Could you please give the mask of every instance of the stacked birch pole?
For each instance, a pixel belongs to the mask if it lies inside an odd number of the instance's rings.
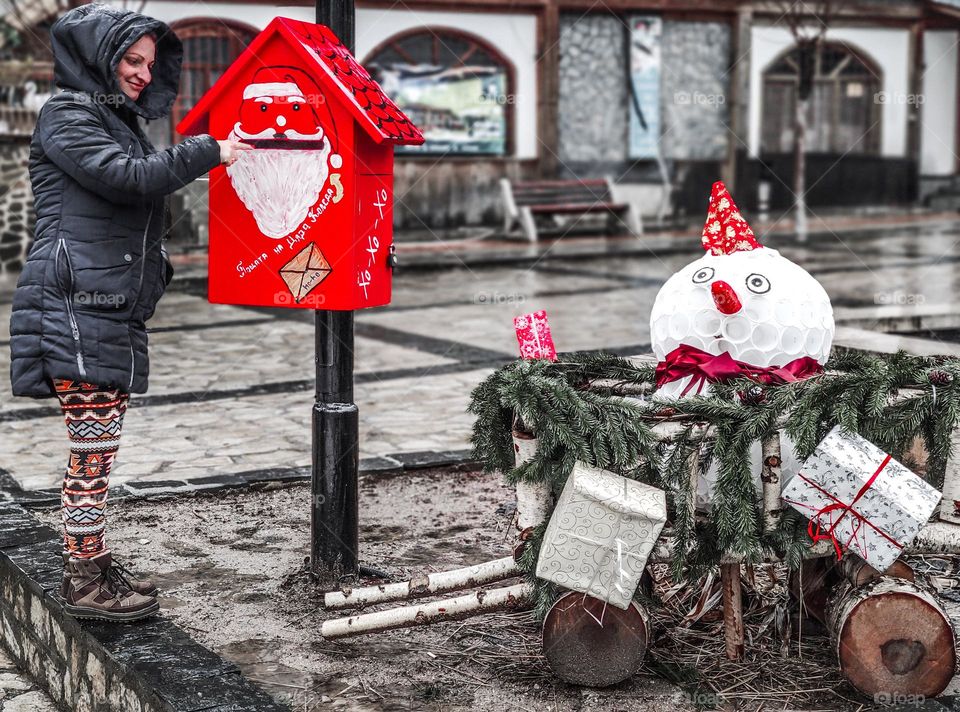
[[[324,605],[327,610],[360,609],[381,604],[406,601],[470,589],[476,590],[456,597],[397,607],[328,620],[322,624],[322,636],[332,639],[461,619],[496,611],[518,609],[529,603],[532,587],[524,582],[505,587],[483,588],[488,584],[500,582],[522,575],[515,561],[515,555],[463,568],[414,577],[408,581],[333,591],[325,594]],[[516,527],[523,532],[545,521],[552,505],[550,489],[546,484],[518,483],[516,487],[517,500]],[[513,435],[516,460],[518,465],[533,457],[538,443],[533,435],[514,427]]]

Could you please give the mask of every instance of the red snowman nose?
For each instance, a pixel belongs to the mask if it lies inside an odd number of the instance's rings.
[[[742,304],[733,288],[729,284],[721,280],[711,283],[711,291],[716,306],[719,311],[726,315],[737,313],[742,308]]]

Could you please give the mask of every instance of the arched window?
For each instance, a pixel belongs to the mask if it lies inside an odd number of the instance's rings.
[[[514,103],[512,66],[496,49],[478,37],[448,28],[419,29],[395,35],[372,50],[363,63],[386,92],[425,134],[425,145],[396,147],[397,153],[467,154],[474,155],[505,155],[510,153]]]
[[[172,114],[172,122],[174,127],[206,92],[258,33],[257,29],[241,23],[213,18],[193,18],[172,23],[171,27],[182,41],[184,48],[183,64],[180,85],[180,93],[175,103]]]
[[[874,62],[847,45],[839,43],[823,43],[814,56],[813,90],[808,102],[805,134],[807,150],[811,152],[877,154],[880,146],[882,100],[877,97],[882,87],[881,72]],[[774,60],[763,73],[762,136],[762,153],[785,153],[793,150],[795,116],[799,79],[800,51],[795,47]]]

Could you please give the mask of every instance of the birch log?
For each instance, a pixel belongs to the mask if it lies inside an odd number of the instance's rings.
[[[960,429],[955,429],[951,435],[951,456],[947,461],[942,492],[943,497],[940,504],[939,515],[941,520],[955,524],[960,524]]]
[[[575,592],[568,592],[561,596],[549,610],[543,624],[543,652],[554,675],[569,683],[593,687],[603,687],[619,683],[636,673],[643,661],[650,639],[649,619],[645,610],[635,601],[625,610],[609,605],[598,599]]]
[[[960,554],[960,525],[941,521],[932,521],[923,526],[911,544],[907,547],[907,551],[911,553],[950,554]]]
[[[775,530],[779,522],[783,509],[783,504],[781,498],[781,451],[780,432],[775,430],[769,435],[763,438],[761,442],[762,461],[761,474],[764,510],[764,531],[769,532]]]
[[[545,483],[518,482],[515,486],[517,501],[517,515],[515,521],[515,527],[521,532],[529,527],[536,527],[546,519],[552,507],[552,496],[549,486]],[[515,461],[518,466],[532,458],[537,450],[538,440],[531,434],[515,428],[512,433],[515,453]]]
[[[408,581],[329,592],[325,595],[324,606],[328,609],[339,609],[351,607],[359,608],[369,605],[410,599],[476,587],[520,575],[513,555],[496,560],[454,570],[434,573],[413,578]]]
[[[849,582],[853,587],[858,587],[883,576],[912,582],[916,579],[913,570],[909,565],[898,559],[884,572],[879,572],[862,559],[848,552],[839,563],[832,557],[804,560],[799,568],[790,574],[789,585],[791,594],[803,604],[804,612],[825,624],[827,604],[832,594],[836,592],[841,582]]]
[[[688,515],[692,523],[695,519],[697,502],[699,479],[700,475],[700,454],[698,449],[694,449],[691,453],[688,460],[689,496],[689,500],[687,504]]]
[[[439,622],[458,620],[494,611],[518,609],[529,601],[533,589],[530,584],[523,583],[508,587],[475,591],[469,594],[454,598],[424,603],[420,605],[408,606],[324,621],[321,630],[322,637],[329,639],[346,637],[365,633],[412,627]]]
[[[723,607],[725,646],[727,659],[735,660],[742,659],[745,651],[742,600],[742,589],[739,563],[726,563],[720,565]]]
[[[915,576],[913,569],[906,563],[898,559],[885,571],[881,572],[859,557],[848,552],[838,566],[845,579],[855,586],[860,586],[874,579],[884,576],[914,582]]]
[[[827,624],[842,673],[853,686],[870,698],[879,694],[934,697],[943,691],[955,673],[957,660],[956,637],[950,619],[933,593],[907,581],[884,576],[872,580],[861,586],[855,586],[848,581],[842,583],[828,605]]]

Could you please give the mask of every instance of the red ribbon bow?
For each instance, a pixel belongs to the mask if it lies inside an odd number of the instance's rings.
[[[691,380],[681,393],[683,397],[696,385],[696,394],[700,393],[706,381],[720,383],[739,377],[746,377],[763,384],[780,384],[804,379],[822,372],[822,366],[814,359],[806,356],[794,360],[783,366],[758,367],[732,358],[728,352],[718,355],[714,355],[692,346],[682,344],[668,354],[665,359],[656,366],[656,387],[691,376]]]

